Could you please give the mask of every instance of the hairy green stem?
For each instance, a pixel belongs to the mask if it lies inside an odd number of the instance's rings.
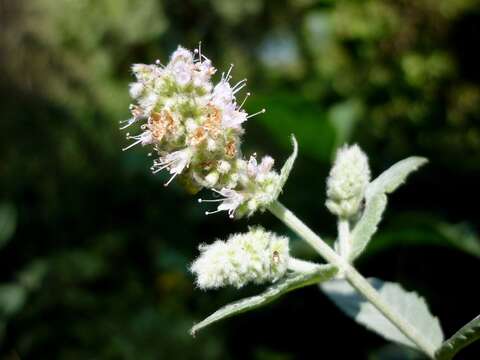
[[[434,359],[435,348],[420,334],[418,330],[402,317],[388,304],[381,298],[379,294],[371,285],[357,270],[341,257],[326,243],[316,234],[290,211],[277,201],[273,201],[268,208],[275,216],[283,222],[298,235],[308,243],[326,260],[331,264],[337,266],[340,272],[344,274],[347,281],[388,319],[394,325],[423,352],[427,354],[430,358]]]
[[[341,257],[345,259],[349,258],[351,248],[350,241],[350,227],[348,219],[339,219],[338,222],[338,250]]]

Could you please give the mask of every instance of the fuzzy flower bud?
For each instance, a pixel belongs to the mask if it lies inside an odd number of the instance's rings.
[[[278,236],[259,227],[255,227],[246,233],[231,235],[227,241],[218,240],[209,245],[203,243],[199,248],[201,255],[192,263],[191,270],[196,276],[196,285],[202,289],[214,289],[229,285],[239,288],[248,283],[262,284],[268,282],[275,282],[286,274],[289,258],[288,238]]]
[[[367,157],[357,145],[349,146],[346,145],[338,150],[335,161],[327,181],[327,196],[326,207],[334,214],[343,218],[348,218],[353,216],[359,211],[366,187],[370,180],[370,171]]]

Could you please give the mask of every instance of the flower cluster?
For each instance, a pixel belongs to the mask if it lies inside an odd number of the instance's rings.
[[[367,157],[357,145],[345,146],[338,150],[335,161],[327,181],[327,196],[326,207],[334,214],[343,218],[349,218],[358,213],[365,193],[365,190],[370,180],[370,171]]]
[[[249,118],[265,110],[249,116],[242,108],[249,92],[241,103],[237,103],[236,94],[247,85],[245,79],[232,86],[230,84],[232,65],[227,73],[223,73],[219,82],[215,86],[211,78],[216,71],[210,60],[203,55],[200,48],[192,52],[180,47],[172,54],[168,65],[163,65],[158,61],[152,65],[136,64],[132,68],[137,81],[130,85],[130,93],[136,104],[131,105],[132,117],[124,122],[123,129],[140,122],[140,132],[135,135],[127,133],[127,139],[134,140],[125,150],[137,144],[152,146],[155,156],[151,169],[153,174],[166,169],[171,175],[166,185],[178,176],[184,186],[194,193],[203,188],[209,188],[215,192],[215,199],[199,201],[219,202],[217,210],[206,214],[222,211],[227,211],[230,217],[239,217],[252,214],[256,209],[264,209],[278,194],[282,182],[278,173],[272,170],[274,160],[270,157],[265,157],[258,163],[255,154],[248,159],[242,158],[240,148],[243,123]]]
[[[247,233],[231,235],[227,241],[218,240],[209,245],[203,243],[199,248],[201,254],[194,262],[191,267],[191,271],[196,275],[196,283],[200,289],[213,289],[229,285],[239,288],[250,282],[261,284],[268,282],[275,282],[286,274],[289,258],[288,238],[280,237],[259,227],[254,227]]]

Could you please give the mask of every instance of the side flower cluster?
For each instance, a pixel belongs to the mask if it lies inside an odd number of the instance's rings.
[[[267,156],[258,161],[255,155],[245,160],[241,155],[241,137],[244,131],[242,125],[247,119],[265,110],[249,116],[242,108],[249,93],[241,103],[237,103],[236,94],[246,86],[246,80],[242,80],[233,86],[230,84],[232,65],[227,73],[223,73],[219,82],[214,86],[211,77],[217,72],[210,60],[202,54],[200,48],[192,52],[180,47],[172,54],[168,65],[163,65],[158,61],[152,65],[136,64],[132,68],[136,81],[130,85],[130,95],[136,102],[130,106],[132,117],[123,122],[122,130],[138,123],[140,132],[134,135],[127,133],[127,139],[134,141],[125,150],[137,145],[151,146],[155,155],[151,169],[155,173],[165,170],[172,174],[165,186],[178,176],[184,186],[194,194],[204,187],[213,190],[215,194],[214,199],[200,201],[219,203],[217,209],[206,214],[225,211],[233,218],[251,214],[258,209],[264,209],[278,194],[282,182],[278,173],[273,170],[274,159]]]
[[[332,213],[342,218],[348,219],[358,213],[365,193],[365,190],[370,180],[370,170],[367,157],[358,145],[348,146],[346,145],[338,150],[334,164],[327,180],[327,197],[326,206]]]
[[[278,236],[259,227],[255,227],[246,233],[231,235],[227,241],[218,240],[209,245],[203,243],[199,248],[201,255],[192,263],[191,270],[196,276],[197,286],[202,289],[214,289],[230,285],[239,288],[248,283],[262,284],[276,281],[285,275],[289,260],[288,238]]]

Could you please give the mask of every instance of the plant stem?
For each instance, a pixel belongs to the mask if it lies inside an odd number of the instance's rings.
[[[374,306],[394,325],[421,350],[433,359],[434,357],[435,349],[423,336],[419,331],[403,318],[382,299],[380,295],[358,271],[341,257],[327,244],[307,226],[290,211],[286,208],[278,201],[274,201],[268,208],[275,216],[283,222],[298,235],[308,243],[326,260],[333,265],[337,266],[341,272],[345,275],[347,281]]]
[[[350,228],[349,221],[346,219],[339,219],[338,222],[338,249],[340,256],[344,259],[348,259],[349,257],[351,247],[350,244]]]

